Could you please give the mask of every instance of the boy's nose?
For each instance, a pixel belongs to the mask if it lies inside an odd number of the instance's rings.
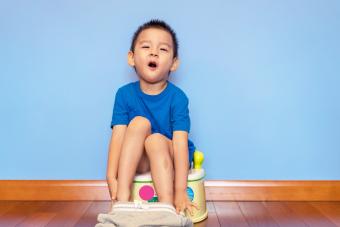
[[[151,50],[150,55],[153,56],[158,56],[158,54],[157,50]]]

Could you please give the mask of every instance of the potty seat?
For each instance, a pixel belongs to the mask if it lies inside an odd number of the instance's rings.
[[[196,150],[194,153],[194,166],[189,171],[187,185],[187,193],[190,200],[198,205],[199,210],[193,209],[193,217],[186,211],[185,215],[192,220],[193,223],[199,222],[207,218],[208,212],[206,206],[205,191],[204,184],[205,170],[201,167],[204,159],[203,153]],[[142,174],[137,174],[134,179],[132,189],[132,201],[139,201],[145,203],[158,202],[158,198],[154,187],[150,172]]]

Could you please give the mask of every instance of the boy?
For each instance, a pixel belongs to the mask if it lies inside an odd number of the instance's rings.
[[[177,213],[187,210],[192,214],[193,207],[198,207],[190,201],[186,193],[188,172],[195,148],[193,144],[188,138],[190,127],[190,122],[188,106],[188,99],[183,91],[168,81],[169,74],[177,69],[179,64],[178,55],[178,44],[176,36],[171,27],[161,20],[151,20],[138,28],[134,35],[128,57],[128,64],[134,68],[139,80],[121,87],[116,94],[111,125],[112,129],[112,135],[110,143],[107,171],[107,178],[111,199],[121,201],[129,201],[133,179],[136,173],[143,173],[151,170],[151,174],[159,201],[174,204]]]

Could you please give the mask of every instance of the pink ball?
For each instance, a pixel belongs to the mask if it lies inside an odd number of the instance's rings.
[[[154,191],[153,187],[152,187],[148,185],[144,185],[144,186],[140,188],[139,193],[139,195],[142,199],[147,201],[153,198],[154,194],[155,194]]]

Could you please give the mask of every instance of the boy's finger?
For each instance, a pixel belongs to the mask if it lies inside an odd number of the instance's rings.
[[[176,207],[176,213],[179,214],[180,212],[180,211],[179,207]]]
[[[185,207],[181,207],[179,208],[180,212],[184,212],[185,211]]]
[[[180,211],[179,214],[183,216],[185,216],[185,214],[184,209]]]
[[[198,210],[199,210],[199,206],[195,203],[192,203],[192,207],[193,206]]]
[[[180,208],[180,214],[184,216],[185,216],[185,211],[186,207],[183,205],[181,206],[180,206],[179,210]]]
[[[189,212],[191,216],[193,216],[193,212],[191,206],[188,206],[187,209]]]

